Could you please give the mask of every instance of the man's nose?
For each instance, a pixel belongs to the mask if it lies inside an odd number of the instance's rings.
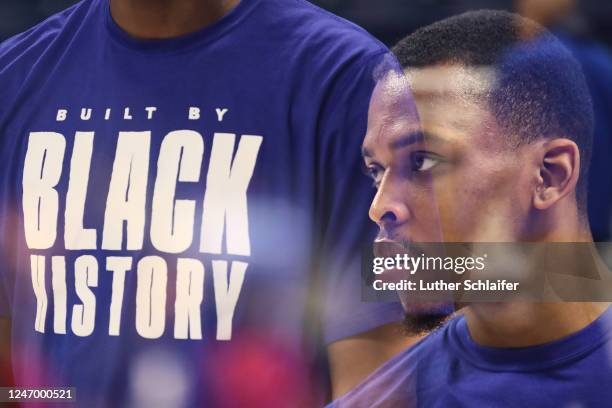
[[[406,201],[407,195],[402,194],[399,188],[393,186],[386,174],[381,184],[370,207],[369,216],[373,222],[377,223],[382,228],[386,228],[404,223],[408,221],[410,217],[410,212]]]

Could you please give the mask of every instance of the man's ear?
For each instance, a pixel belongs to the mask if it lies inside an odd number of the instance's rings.
[[[578,147],[575,142],[564,138],[559,138],[546,141],[542,144],[542,153],[540,163],[540,167],[539,178],[534,196],[533,203],[534,207],[540,210],[544,210],[550,208],[567,195],[574,192],[579,177],[580,161],[580,155]]]

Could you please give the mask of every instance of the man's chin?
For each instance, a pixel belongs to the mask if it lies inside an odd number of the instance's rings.
[[[421,335],[426,334],[438,328],[454,313],[455,309],[454,304],[449,302],[422,302],[420,303],[404,303],[405,314],[404,321],[404,328],[409,335]]]

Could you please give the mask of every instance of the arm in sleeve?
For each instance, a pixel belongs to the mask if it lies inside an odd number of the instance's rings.
[[[336,82],[324,107],[320,124],[318,218],[321,226],[319,271],[324,277],[324,291],[323,334],[326,344],[402,320],[403,312],[400,303],[364,302],[361,298],[361,252],[364,245],[371,245],[376,233],[376,225],[367,216],[375,191],[362,169],[361,145],[366,132],[369,102],[375,84],[373,71],[385,60],[393,57],[383,51],[358,60],[351,65]]]

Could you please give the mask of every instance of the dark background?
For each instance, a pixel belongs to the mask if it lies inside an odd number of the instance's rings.
[[[315,0],[314,3],[362,26],[384,42],[390,45],[416,28],[453,14],[472,9],[488,8],[514,10],[514,0]],[[26,29],[41,21],[48,16],[77,2],[73,0],[0,0],[0,40]],[[612,2],[608,0],[583,0],[578,3],[579,13],[584,21],[583,27],[586,34],[612,46]]]

